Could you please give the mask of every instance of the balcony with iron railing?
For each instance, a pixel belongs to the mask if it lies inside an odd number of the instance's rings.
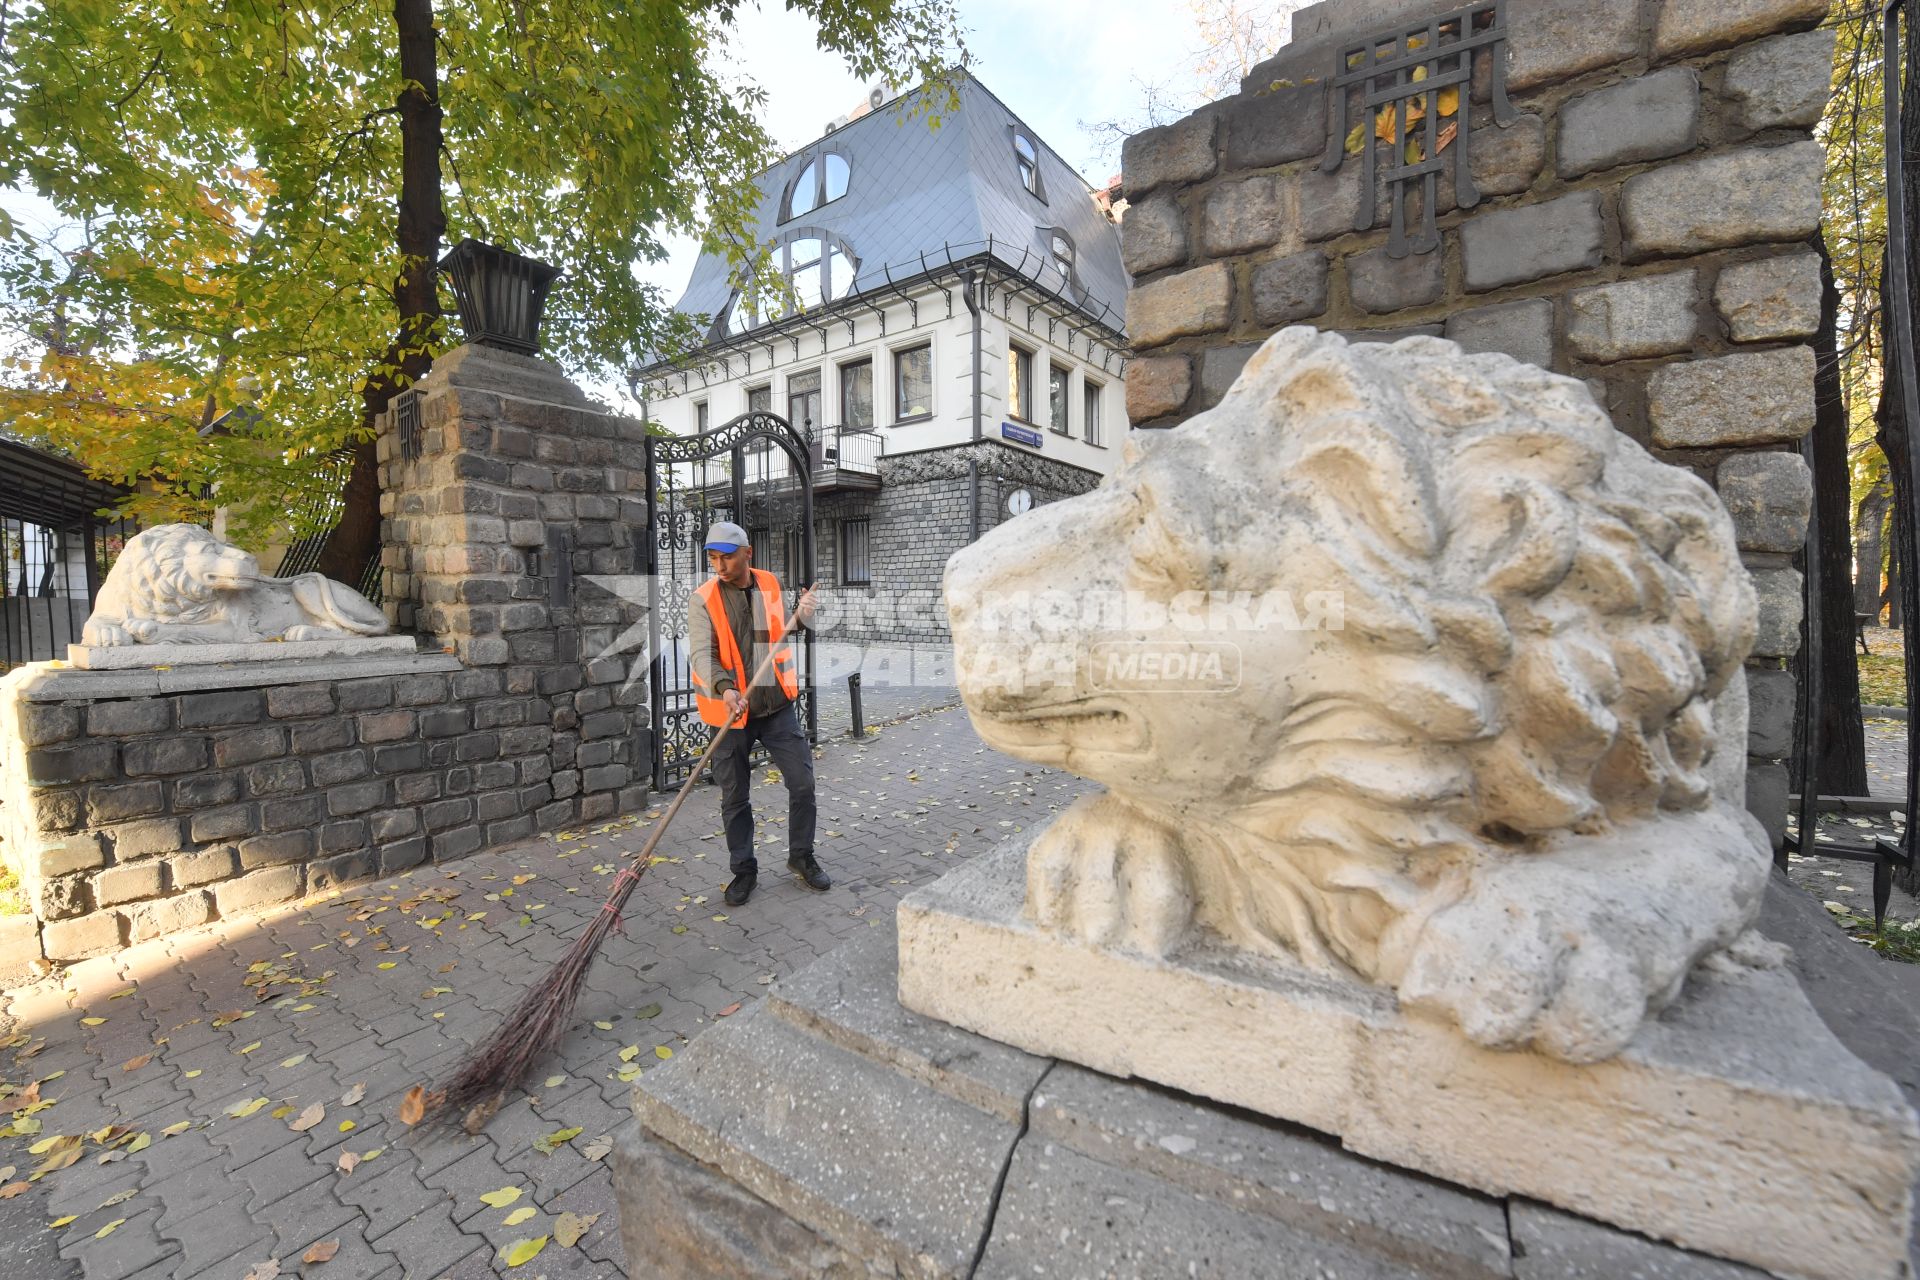
[[[876,429],[841,426],[817,426],[807,422],[801,429],[809,442],[811,471],[815,493],[842,490],[879,490],[879,460],[885,453],[885,437]],[[785,451],[765,441],[743,452],[741,478],[746,486],[778,489],[795,483],[794,469]],[[677,487],[700,489],[730,487],[732,480],[732,460],[724,454],[706,462],[674,465],[672,483]]]

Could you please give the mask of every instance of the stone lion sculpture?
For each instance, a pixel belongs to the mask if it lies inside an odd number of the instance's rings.
[[[1075,802],[1029,850],[1026,911],[1036,923],[1092,944],[1172,957],[1188,948],[1293,959],[1315,970],[1392,987],[1403,1007],[1454,1021],[1472,1041],[1588,1063],[1617,1053],[1703,956],[1734,943],[1757,911],[1769,863],[1764,834],[1742,806],[1746,704],[1741,664],[1755,633],[1755,600],[1726,515],[1709,487],[1618,433],[1581,383],[1496,354],[1469,355],[1439,338],[1351,346],[1337,335],[1293,327],[1266,342],[1221,404],[1139,451],[1099,489],[1005,524],[952,558],[945,579],[963,697],[980,735],[995,748],[1104,782],[1110,791]],[[1238,670],[1208,684],[1118,681],[1092,659],[1128,646],[1231,656]]]
[[[382,611],[358,593],[314,572],[280,580],[262,574],[252,554],[222,542],[205,529],[185,524],[167,524],[145,530],[129,539],[101,588],[81,642],[92,647],[155,643],[230,643],[325,640],[386,634],[389,625]]]

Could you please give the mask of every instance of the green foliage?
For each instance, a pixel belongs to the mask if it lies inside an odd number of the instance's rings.
[[[1880,320],[1880,276],[1887,243],[1882,36],[1878,5],[1837,6],[1827,19],[1836,36],[1833,91],[1816,134],[1825,146],[1826,162],[1823,184],[1823,231],[1839,295],[1836,342],[1848,421],[1851,504],[1857,515],[1864,497],[1887,483],[1887,461],[1875,439],[1882,375]],[[1864,660],[1861,672],[1864,696],[1893,705],[1905,705],[1904,684],[1890,685]],[[1880,697],[1866,693],[1868,682],[1880,686]],[[1885,568],[1886,540],[1882,541],[1881,566]]]
[[[0,412],[17,434],[69,451],[98,476],[143,487],[136,504],[144,518],[206,518],[215,500],[236,507],[243,542],[283,523],[327,455],[360,431],[360,393],[401,329],[393,282],[430,264],[402,260],[394,234],[402,152],[395,104],[402,91],[392,5],[228,4],[202,0],[67,0],[12,9],[3,36],[12,74],[0,89],[0,151],[8,180],[44,195],[69,223],[47,238],[0,218],[0,289],[7,301]],[[753,115],[765,95],[717,66],[738,14],[731,0],[659,0],[552,7],[481,0],[436,6],[446,243],[474,235],[562,266],[544,335],[549,352],[578,373],[602,377],[693,340],[697,327],[634,275],[635,263],[662,260],[668,235],[697,235],[751,269],[755,173],[778,157]],[[952,0],[789,0],[861,77],[937,77],[958,49]],[[249,402],[261,412],[258,426],[210,443],[198,431],[216,416]]]
[[[1834,904],[1829,904],[1829,910],[1848,934],[1883,957],[1906,963],[1920,963],[1920,921],[1884,920],[1882,928],[1876,929],[1870,916],[1858,915],[1844,908],[1834,912]]]

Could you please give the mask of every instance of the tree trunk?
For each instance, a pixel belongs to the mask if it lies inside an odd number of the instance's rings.
[[[1916,41],[1914,13],[1903,14],[1904,40],[1899,70],[1902,77],[1897,111],[1902,144],[1896,155],[1889,144],[1889,156],[1895,161],[1904,216],[1897,221],[1888,218],[1888,242],[1881,280],[1881,334],[1885,365],[1878,414],[1878,440],[1887,458],[1894,493],[1893,558],[1903,642],[1906,654],[1907,700],[1911,706],[1915,681],[1914,644],[1918,605],[1913,597],[1920,565],[1915,563],[1916,499],[1909,469],[1913,435],[1920,423],[1909,421],[1903,407],[1908,386],[1903,375],[1898,338],[1903,323],[1909,336],[1920,330],[1915,324],[1916,248],[1920,248],[1920,172],[1909,162],[1920,139],[1920,41]],[[1908,772],[1903,794],[1911,806],[1911,791],[1917,730],[1920,722],[1908,721]],[[1892,264],[1898,260],[1908,283],[1904,309],[1897,308],[1892,292]],[[1896,875],[1896,883],[1909,892],[1920,892],[1920,859]],[[1906,843],[1911,850],[1915,843],[1910,833]],[[1898,244],[1900,259],[1892,257]]]
[[[1872,615],[1877,621],[1882,610],[1886,563],[1886,529],[1892,498],[1891,482],[1883,475],[1863,496],[1857,509],[1855,521],[1855,562],[1854,579],[1856,612]]]
[[[1811,763],[1813,783],[1820,795],[1866,796],[1868,789],[1858,671],[1854,658],[1854,594],[1851,582],[1850,481],[1847,414],[1837,354],[1836,327],[1840,300],[1823,236],[1813,237],[1822,262],[1822,321],[1814,339],[1816,358],[1816,416],[1811,442],[1813,501],[1818,542],[1805,548],[1807,557],[1820,557],[1821,599],[1811,602],[1820,631],[1818,686],[1819,699],[1810,709],[1819,730],[1819,750]]]
[[[341,521],[332,532],[318,564],[321,573],[356,585],[381,545],[376,447],[371,437],[376,420],[397,393],[425,373],[433,361],[430,343],[440,315],[435,273],[445,229],[439,157],[443,140],[438,92],[436,40],[431,0],[395,0],[394,10],[404,88],[396,99],[403,143],[396,238],[403,266],[392,290],[399,322],[395,337],[363,389],[363,426],[369,438],[356,444]]]

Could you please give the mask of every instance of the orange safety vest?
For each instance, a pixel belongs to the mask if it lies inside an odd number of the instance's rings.
[[[798,683],[791,646],[781,645],[785,630],[781,592],[777,579],[769,572],[753,568],[751,574],[758,589],[764,598],[768,617],[769,641],[774,647],[773,669],[778,686],[790,700],[798,696]],[[720,596],[718,578],[710,578],[693,591],[695,599],[704,603],[719,643],[720,663],[733,677],[743,695],[749,692],[749,675]],[[724,699],[709,692],[690,663],[697,710],[702,722],[719,728],[729,722],[729,713]]]

